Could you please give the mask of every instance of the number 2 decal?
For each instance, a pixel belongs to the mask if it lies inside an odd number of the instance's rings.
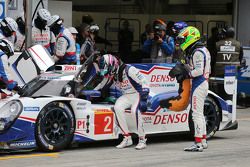
[[[110,116],[106,116],[104,119],[104,121],[106,124],[106,126],[104,128],[104,132],[111,132],[112,130],[110,125],[111,125],[112,118]]]
[[[112,134],[113,132],[114,116],[112,111],[110,112],[96,112],[95,114],[94,123],[95,127],[94,132],[95,135],[106,134]]]

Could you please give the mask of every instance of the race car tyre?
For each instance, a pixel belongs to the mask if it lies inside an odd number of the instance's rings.
[[[220,109],[218,105],[214,99],[213,97],[207,96],[207,98],[205,100],[204,108],[204,112],[206,123],[207,135],[207,139],[212,137],[218,129],[220,125],[221,116],[220,111]],[[189,118],[189,125],[190,131],[193,136],[194,133],[194,124],[192,118],[192,111],[190,111]]]
[[[38,148],[44,151],[58,151],[63,149],[70,145],[72,141],[74,133],[75,127],[75,119],[73,114],[70,108],[65,104],[61,102],[53,102],[46,105],[39,114],[38,117],[36,124],[36,128],[35,135]]]

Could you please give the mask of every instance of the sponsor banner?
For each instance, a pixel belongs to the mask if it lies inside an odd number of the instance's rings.
[[[40,111],[40,107],[24,107],[24,111]]]
[[[224,85],[225,92],[230,95],[234,94],[234,93],[236,89],[236,68],[237,70],[236,66],[225,66],[225,70]]]

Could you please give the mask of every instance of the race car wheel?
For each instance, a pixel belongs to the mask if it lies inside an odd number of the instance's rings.
[[[204,113],[206,122],[207,134],[207,138],[209,138],[213,136],[218,129],[220,124],[221,116],[219,107],[215,100],[211,97],[207,96],[206,101],[205,99],[204,109]]]
[[[219,127],[220,123],[220,119],[221,115],[220,114],[220,110],[218,105],[215,100],[211,97],[207,96],[206,100],[205,98],[204,110],[204,114],[206,123],[207,137],[207,138],[211,138],[215,133]],[[190,131],[193,136],[194,133],[194,124],[192,118],[192,111],[190,111],[189,118],[189,125]]]
[[[36,131],[35,135],[38,147],[40,149],[44,151],[58,151],[63,149],[68,146],[71,142],[73,138],[75,127],[75,121],[74,116],[70,108],[65,104],[61,102],[53,102],[46,105],[39,114],[38,117],[36,124]]]

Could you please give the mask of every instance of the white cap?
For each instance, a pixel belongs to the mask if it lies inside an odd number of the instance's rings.
[[[68,31],[69,30],[71,34],[78,34],[78,32],[75,27],[68,27]]]
[[[42,19],[48,21],[48,20],[51,16],[50,12],[46,9],[39,9],[37,13]]]

